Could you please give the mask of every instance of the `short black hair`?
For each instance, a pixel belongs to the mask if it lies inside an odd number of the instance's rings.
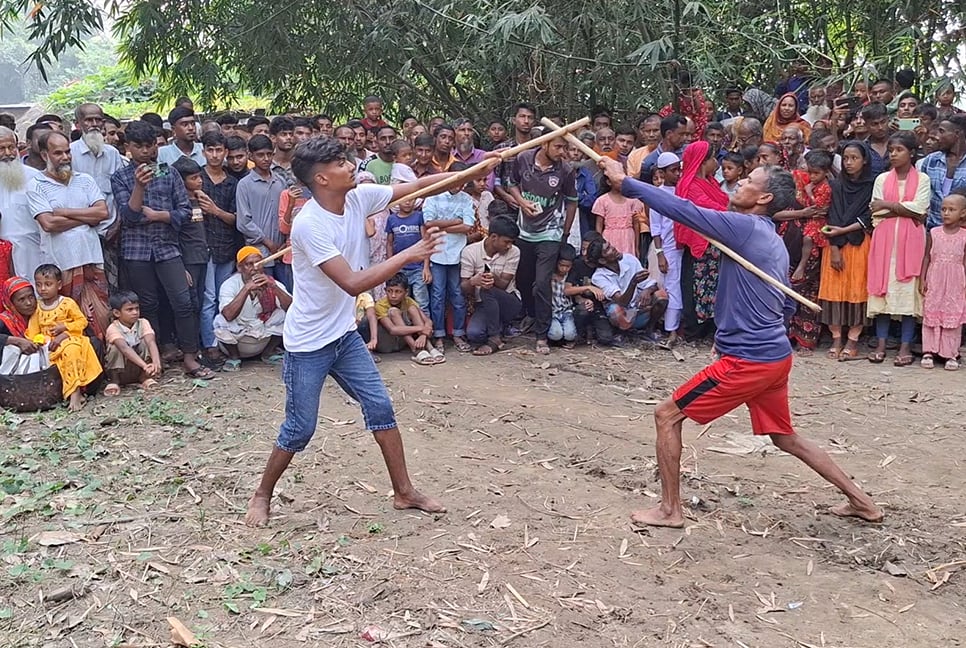
[[[705,133],[709,130],[724,131],[725,129],[723,125],[719,122],[715,121],[707,124],[705,128]]]
[[[737,152],[729,152],[721,160],[722,164],[725,162],[730,162],[738,167],[742,167],[744,163],[744,158],[742,154]]]
[[[571,262],[575,261],[578,255],[574,247],[568,243],[562,243],[558,252],[557,261],[567,261]]]
[[[456,161],[452,163],[449,168],[449,171],[454,172],[458,172],[463,171],[471,167],[465,163]]]
[[[687,120],[684,116],[674,113],[662,119],[660,127],[661,137],[664,138],[669,133],[675,130],[681,126],[686,126]]]
[[[122,127],[120,121],[116,118],[108,114],[104,114],[103,117],[105,122],[113,125],[118,128]]]
[[[945,119],[959,130],[960,130],[961,134],[966,134],[966,114],[953,114]]]
[[[47,123],[42,123],[38,124],[34,124],[28,127],[25,135],[27,140],[31,141],[35,133],[39,131],[46,131],[53,130],[51,126]]]
[[[804,159],[808,167],[813,168],[820,169],[827,172],[833,168],[833,158],[832,154],[825,150],[819,149],[814,149],[805,154]]]
[[[883,84],[888,84],[892,88],[894,84],[891,79],[883,78],[877,78],[869,85],[870,89],[876,85]]]
[[[908,89],[915,85],[916,77],[916,73],[911,69],[905,68],[897,71],[895,75],[895,80],[897,85],[904,89]]]
[[[192,175],[199,174],[202,172],[202,167],[192,159],[186,156],[182,156],[171,165],[180,175],[183,180]]]
[[[394,275],[387,280],[385,284],[385,288],[394,287],[398,287],[408,291],[409,286],[409,282],[405,274],[400,272]]]
[[[490,221],[488,231],[489,235],[494,235],[509,238],[515,240],[519,237],[520,232],[519,227],[513,219],[507,216],[499,216],[494,218]]]
[[[223,146],[227,148],[227,138],[219,131],[210,131],[203,134],[200,141],[205,148],[217,146]]]
[[[871,102],[862,108],[860,112],[861,117],[867,122],[871,120],[878,120],[888,116],[888,111],[885,105],[880,102]]]
[[[438,136],[441,131],[447,130],[453,132],[455,136],[455,129],[452,124],[446,123],[448,122],[444,122],[437,125],[431,134],[434,138]]]
[[[127,124],[124,133],[126,142],[142,145],[156,143],[159,129],[154,126],[149,122],[144,120],[136,120]]]
[[[154,127],[162,130],[164,120],[158,113],[152,112],[147,112],[141,115],[140,120],[148,123]]]
[[[758,154],[758,146],[749,145],[742,148],[740,152],[745,162],[745,163],[757,160]]]
[[[254,153],[258,151],[267,150],[274,150],[274,146],[270,138],[265,135],[259,134],[250,138],[247,144],[247,148],[250,153]]]
[[[269,133],[272,135],[276,135],[284,131],[294,131],[295,125],[294,121],[290,118],[286,116],[277,116],[272,119],[269,126]]]
[[[913,114],[921,117],[925,117],[933,121],[938,120],[938,110],[936,106],[930,103],[921,103],[914,109]]]
[[[364,106],[370,103],[375,103],[384,104],[382,98],[376,95],[369,95],[364,98],[363,103]]]
[[[392,126],[388,124],[385,124],[385,125],[375,128],[376,134],[378,136],[380,132],[387,129],[392,131],[394,135],[397,133],[396,129]]]
[[[228,151],[232,151],[242,149],[247,151],[247,143],[242,137],[238,136],[232,136],[225,138],[225,146]]]
[[[109,305],[112,310],[120,310],[125,305],[130,303],[135,304],[140,304],[139,297],[135,292],[128,290],[120,290],[111,294],[109,298]]]
[[[431,134],[427,133],[423,133],[415,138],[413,145],[415,147],[427,147],[431,148],[435,146],[435,137]]]
[[[236,125],[239,123],[239,119],[232,112],[226,112],[219,115],[214,121],[220,125]]]
[[[335,138],[314,138],[301,143],[297,146],[292,160],[292,171],[296,178],[305,185],[311,187],[314,167],[319,164],[326,164],[346,158],[345,147]]]
[[[511,109],[511,116],[515,116],[521,109],[526,110],[530,112],[536,117],[538,113],[535,105],[529,102],[522,101],[513,105]]]
[[[918,148],[918,143],[917,138],[914,132],[905,130],[901,130],[892,134],[888,139],[887,146],[898,144],[904,147],[911,152],[913,162],[915,162],[916,156],[916,152]]]
[[[622,123],[617,126],[614,130],[616,135],[631,135],[636,137],[636,131],[632,125],[626,123]]]
[[[307,128],[311,130],[317,130],[317,125],[310,118],[302,116],[293,118],[294,127],[296,128],[300,127]]]
[[[249,132],[253,132],[254,128],[260,125],[270,125],[270,120],[266,117],[262,115],[255,115],[248,118],[246,122],[246,127]]]
[[[603,255],[603,251],[607,241],[601,237],[590,241],[586,253],[586,258],[589,263],[596,267]]]
[[[832,134],[830,131],[821,129],[813,129],[808,140],[808,146],[813,149],[821,147],[821,140]]]
[[[62,281],[63,277],[61,269],[57,266],[49,263],[39,265],[35,270],[33,275],[36,277],[40,276],[47,277],[51,277],[58,281]]]

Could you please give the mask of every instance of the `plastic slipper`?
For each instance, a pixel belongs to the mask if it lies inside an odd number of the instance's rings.
[[[411,358],[413,362],[419,365],[426,366],[436,364],[432,356],[428,351],[424,350],[420,350],[416,355]]]
[[[204,366],[200,366],[193,370],[185,371],[185,375],[190,378],[205,380],[213,379],[215,376],[214,372]]]
[[[114,397],[120,395],[121,389],[119,385],[115,383],[109,383],[104,390],[104,395],[110,397]]]
[[[463,338],[458,336],[454,336],[453,341],[458,351],[462,353],[466,353],[472,351],[472,346]]]
[[[225,361],[221,371],[228,372],[236,372],[240,370],[241,363],[240,359],[229,359]]]
[[[262,357],[261,360],[264,363],[271,365],[278,365],[282,363],[284,359],[284,354],[280,353],[274,353],[267,357]]]
[[[429,347],[428,352],[433,360],[433,364],[441,364],[446,362],[446,358],[444,354],[434,347]]]
[[[486,356],[491,355],[495,353],[495,349],[489,344],[483,344],[472,352],[472,355],[477,356]]]
[[[152,389],[156,387],[159,383],[155,380],[151,378],[149,378],[144,381],[140,383],[141,389],[147,391]]]

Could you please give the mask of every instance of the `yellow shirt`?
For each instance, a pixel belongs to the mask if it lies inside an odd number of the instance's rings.
[[[390,305],[387,297],[383,297],[375,303],[375,313],[378,319],[388,316],[390,309],[394,307]],[[418,307],[417,303],[413,298],[406,296],[398,308],[404,313],[414,306]]]

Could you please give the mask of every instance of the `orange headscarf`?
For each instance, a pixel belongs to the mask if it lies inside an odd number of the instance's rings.
[[[763,132],[763,141],[779,142],[781,138],[782,132],[785,128],[792,125],[796,125],[803,131],[804,139],[807,143],[811,133],[811,125],[803,118],[799,115],[799,104],[797,96],[793,93],[787,93],[781,97],[764,123]],[[795,110],[792,118],[787,120],[783,119],[780,115],[780,109],[782,102],[787,98],[791,98],[795,103]]]

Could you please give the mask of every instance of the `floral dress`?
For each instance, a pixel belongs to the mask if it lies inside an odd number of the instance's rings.
[[[826,218],[801,219],[782,222],[777,232],[787,241],[794,240],[801,242],[805,236],[813,240],[813,244],[809,257],[806,261],[802,281],[793,282],[793,288],[805,297],[813,301],[817,300],[820,285],[822,250],[828,246],[828,238],[820,231],[826,224]],[[818,343],[821,331],[821,325],[818,314],[800,303],[789,324],[789,337],[802,348],[815,349]],[[794,171],[798,201],[804,207],[828,207],[831,203],[831,188],[827,181],[812,188],[811,193],[805,190],[810,181],[806,171]],[[801,252],[800,244],[794,255],[790,249],[790,256],[793,260],[789,272],[790,277],[797,267]]]

